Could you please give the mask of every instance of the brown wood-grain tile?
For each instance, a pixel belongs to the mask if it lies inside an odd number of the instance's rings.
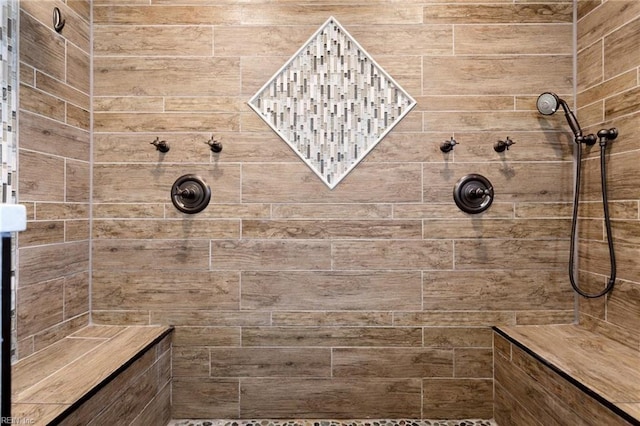
[[[147,25],[143,26],[123,25],[96,25],[94,31],[94,42],[93,51],[95,56],[167,56],[171,57],[182,56],[213,56],[213,26],[157,26]]]
[[[33,338],[33,350],[36,351],[43,349],[88,325],[89,323],[89,313],[87,312],[77,316],[67,319],[32,336]]]
[[[312,379],[288,378],[252,378],[241,381],[240,415],[244,418],[252,418],[258,416],[277,418],[292,416],[298,418],[360,418],[368,416],[379,418],[418,418],[420,414],[420,400],[421,388],[419,379],[381,379],[363,378],[356,381],[352,379],[328,379],[320,378]]]
[[[154,323],[159,322],[166,325],[201,326],[231,327],[252,326],[261,326],[270,324],[270,312],[266,311],[243,311],[233,310],[229,311],[211,310],[176,310],[167,309],[160,311],[152,311],[151,316]],[[176,334],[180,334],[179,330]]]
[[[171,384],[167,384],[162,389],[135,419],[131,422],[131,426],[144,426],[157,424],[159,425],[168,424],[171,419]]]
[[[589,46],[577,54],[577,78],[576,82],[577,86],[577,91],[581,92],[595,85],[600,84],[603,80],[603,44],[601,40]]]
[[[480,274],[476,271],[431,271],[423,276],[423,298],[425,310],[440,310],[473,309],[502,310],[506,306],[513,310],[524,311],[533,309],[544,310],[570,310],[573,306],[573,293],[567,284],[566,271],[552,271],[523,269],[525,270],[500,270],[484,271]],[[457,268],[461,265],[456,264]]]
[[[480,418],[491,418],[493,414],[493,379],[438,378],[433,379],[423,379],[422,385],[423,401],[423,418],[437,418],[442,419],[479,417]]]
[[[345,346],[361,347],[366,346],[395,347],[412,347],[421,346],[422,342],[421,329],[416,327],[243,327],[242,332],[242,346],[253,347],[275,346],[292,347],[309,346],[322,347]]]
[[[544,426],[539,420],[516,400],[501,384],[496,382],[494,390],[494,397],[495,401],[494,416],[495,420],[501,425],[537,426]]]
[[[208,377],[210,370],[210,361],[209,348],[201,346],[177,346],[172,349],[172,368],[174,379],[185,377]]]
[[[396,272],[386,271],[365,272],[339,271],[298,272],[266,272],[243,272],[242,277],[241,300],[242,309],[255,309],[276,311],[299,310],[413,310],[422,308],[419,299],[421,292],[421,273],[412,271],[400,271]]]
[[[20,150],[19,157],[20,161],[18,171],[24,178],[18,182],[18,189],[23,199],[31,201],[39,201],[62,202],[65,196],[64,187],[65,160],[59,157],[35,152]]]
[[[455,348],[453,352],[454,354],[454,377],[459,378],[484,378],[493,379],[493,350],[490,348]]]
[[[61,404],[69,404],[75,402],[86,392],[118,368],[151,341],[165,331],[162,327],[130,327],[107,341],[101,343],[99,352],[94,358],[89,354],[89,358],[80,357],[74,360],[52,374],[46,382],[40,382],[24,390],[16,393],[15,402],[35,402]],[[87,363],[87,358],[93,360]]]
[[[23,419],[29,419],[31,425],[42,426],[50,424],[55,420],[59,413],[66,409],[71,405],[67,404],[49,404],[27,403],[13,403],[11,406],[11,410],[12,417]]]
[[[331,268],[331,241],[313,240],[260,240],[243,239],[239,240],[211,240],[211,263],[210,267],[214,270],[324,270]]]
[[[429,326],[423,328],[423,345],[426,347],[452,348],[465,347],[488,348],[492,346],[492,330],[488,327],[445,327]]]
[[[271,210],[271,217],[276,218],[299,219],[340,219],[346,217],[354,219],[381,219],[390,218],[395,215],[395,210],[396,206],[388,203],[289,203],[273,204]]]
[[[569,242],[564,240],[461,240],[455,242],[455,267],[460,270],[484,268],[504,268],[508,266],[514,269],[558,270],[565,267],[568,257]]]
[[[165,211],[165,205],[161,203],[93,203],[92,208],[93,217],[97,219],[108,218],[117,218],[121,219],[130,218],[155,218],[164,217]]]
[[[297,220],[242,220],[242,238],[257,239],[336,239],[362,238],[367,239],[418,239],[422,237],[422,222],[418,220]]]
[[[25,111],[21,111],[20,116],[20,135],[21,139],[20,148],[54,155],[55,156],[66,157],[84,161],[89,161],[90,149],[89,136],[88,132],[71,126],[67,126],[62,123]]]
[[[435,311],[413,312],[394,312],[394,326],[418,326],[422,327],[433,326],[440,326],[444,327],[453,326],[472,327],[500,325],[515,325],[515,312],[511,311]]]
[[[74,338],[76,339],[62,340],[55,343],[43,350],[26,357],[21,358],[20,363],[15,365],[12,371],[12,393],[15,397],[30,387],[54,373],[75,359],[97,347],[104,341],[103,339],[83,338]]]
[[[66,58],[66,83],[75,89],[87,94],[91,93],[91,83],[90,74],[87,72],[90,68],[91,59],[88,50],[81,49],[70,43],[67,43]],[[87,126],[85,130],[89,130],[89,126]],[[73,24],[69,23],[70,27]]]
[[[104,310],[92,309],[92,323],[103,325],[150,325],[149,317],[150,317],[149,311],[141,310],[112,310],[106,311]]]
[[[107,270],[94,270],[92,284],[92,306],[96,309],[139,309],[160,310],[169,305],[174,309],[189,309],[230,310],[239,308],[239,274],[235,272],[226,272],[184,271],[177,275],[168,274],[164,271],[151,270],[147,271],[131,271],[123,272]]]
[[[93,259],[99,270],[117,269],[122,270],[166,270],[171,269],[183,271],[207,271],[209,267],[209,242],[198,240],[155,240],[151,241],[141,240],[95,240],[93,246]]]
[[[330,377],[332,373],[332,357],[331,350],[327,348],[210,348],[211,370],[209,374],[213,377]]]
[[[611,2],[604,2],[598,9],[597,13],[590,13],[580,20],[580,24],[577,29],[577,44],[578,50],[582,50],[613,30],[618,28],[630,20],[630,18],[636,16],[640,13],[640,4],[633,0],[618,0]]]
[[[163,239],[184,239],[192,240],[240,238],[240,220],[203,220],[191,221],[187,227],[184,219],[180,220],[157,219],[135,220],[103,219],[93,221],[93,238],[100,239],[142,239],[146,240]]]
[[[192,5],[150,5],[145,1],[145,5],[124,5],[120,3],[104,6],[97,4],[93,9],[93,22],[96,27],[104,24],[115,25],[190,25],[194,26],[201,25],[227,25],[239,23],[241,18],[241,8],[227,5],[196,6]]]
[[[20,89],[21,94],[20,99],[21,103],[21,107],[40,115],[56,121],[63,122],[65,121],[65,103],[61,100],[51,95],[39,90],[34,89],[28,86],[22,85]]]
[[[291,163],[257,164],[250,163],[242,165],[242,202],[264,202],[281,203],[312,202],[324,203],[347,202],[368,202],[373,199],[380,203],[421,201],[421,165],[416,163],[400,164],[391,163],[383,164],[361,164],[342,181],[338,187],[330,191],[320,179],[303,164],[299,162]]]
[[[295,311],[293,312],[272,312],[271,318],[273,326],[321,326],[325,327],[342,326],[392,326],[392,312],[386,312],[346,311],[317,311],[305,312]]]
[[[298,25],[304,24],[318,26],[325,22],[329,16],[336,16],[341,24],[349,31],[349,26],[366,22],[370,24],[422,24],[422,7],[418,5],[395,4],[391,5],[383,4],[366,4],[348,5],[334,4],[328,5],[304,4],[286,5],[260,5],[242,6],[242,25],[282,25],[283,23],[294,22]]]
[[[614,342],[610,339],[596,334],[574,325],[556,325],[554,326],[528,326],[505,328],[508,334],[519,341],[525,342],[529,348],[542,357],[548,362],[570,375],[611,402],[634,402],[640,399],[640,382],[637,377],[640,360],[637,351]],[[611,368],[610,359],[616,359],[616,369]],[[564,345],[556,345],[557,341],[564,341],[572,344]]]
[[[20,60],[36,69],[45,71],[55,78],[64,81],[65,73],[65,40],[61,37],[52,37],[50,30],[25,11],[20,14]],[[36,4],[39,2],[25,2]],[[50,18],[45,21],[48,22]]]
[[[185,174],[197,174],[210,186],[216,187],[213,203],[235,203],[240,201],[240,166],[236,164],[219,164],[214,167],[202,164],[191,165],[169,164],[160,166],[151,163],[147,164],[95,164],[93,172],[94,180],[94,195],[93,202],[98,203],[170,203],[170,190],[174,182],[181,176]],[[140,191],[130,191],[130,187],[144,188]]]
[[[423,13],[424,17],[423,23],[431,23],[473,24],[484,23],[568,23],[572,22],[573,8],[569,1],[556,4],[452,4],[447,5],[433,4],[425,5]]]
[[[509,55],[514,54],[518,55],[537,54],[572,54],[571,46],[564,42],[572,37],[572,26],[570,22],[565,24],[547,24],[513,25],[506,26],[502,25],[461,25],[455,26],[455,42],[454,47],[456,55],[474,54],[472,55],[491,54]]]
[[[172,418],[239,418],[239,380],[200,377],[175,377],[172,382]]]
[[[424,348],[392,348],[381,350],[377,348],[333,348],[332,353],[332,376],[356,378],[366,377],[411,378],[436,377],[454,377],[454,351],[446,349]]]
[[[432,57],[424,61],[423,68],[423,93],[433,95],[508,95],[514,93],[530,92],[537,93],[541,86],[557,87],[556,91],[569,92],[571,88],[571,79],[567,77],[571,72],[571,56],[567,54],[559,55],[531,56],[525,55],[500,55],[489,58],[477,55],[471,56],[444,56]],[[523,81],[523,75],[532,76],[527,81]],[[497,68],[502,72],[496,73]],[[482,81],[481,85],[476,83]],[[452,7],[448,5],[443,7]]]
[[[94,60],[94,92],[97,96],[114,95],[176,96],[187,95],[231,96],[238,94],[240,89],[240,62],[238,57],[190,57],[172,58],[104,57],[97,56]],[[215,69],[216,73],[211,73],[210,69]]]
[[[175,346],[237,346],[239,341],[237,338],[239,335],[234,328],[224,328],[220,326],[202,326],[187,324],[175,327],[173,342]],[[259,319],[251,321],[251,317],[241,322],[247,325],[263,324],[266,322]]]
[[[163,112],[165,109],[165,98],[157,96],[128,96],[94,96],[92,100],[93,110],[96,112],[104,112],[108,111],[115,112],[131,111],[142,112]],[[100,139],[94,138],[94,144],[98,145]],[[129,135],[117,135],[126,139]]]
[[[453,245],[451,241],[443,240],[346,240],[332,242],[332,263],[334,268],[352,270],[366,270],[385,269],[389,270],[452,269],[453,265]]]
[[[65,221],[29,221],[26,230],[20,234],[20,247],[28,247],[34,245],[60,243],[65,241]]]
[[[110,338],[123,331],[124,327],[120,326],[90,325],[68,336],[69,338],[73,338],[102,339]]]
[[[29,335],[41,332],[61,322],[64,317],[64,278],[58,278],[50,281],[31,285],[16,290],[16,319],[20,326],[17,329],[17,335],[20,340]]]
[[[637,40],[640,29],[640,25],[637,19],[631,21],[604,37],[604,78],[606,79],[637,67],[640,62],[640,54],[633,41]]]

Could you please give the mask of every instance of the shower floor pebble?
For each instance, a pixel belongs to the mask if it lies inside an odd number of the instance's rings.
[[[173,420],[166,426],[498,426],[493,420],[472,419],[456,420],[409,420],[405,419],[397,420],[382,419],[378,420],[197,420],[181,419],[179,420]]]

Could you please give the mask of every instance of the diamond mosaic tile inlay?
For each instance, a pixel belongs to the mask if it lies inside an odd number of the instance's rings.
[[[415,100],[402,89],[370,56],[332,16],[316,32],[250,100],[249,105],[302,159],[325,183],[329,188],[334,188],[416,104]]]

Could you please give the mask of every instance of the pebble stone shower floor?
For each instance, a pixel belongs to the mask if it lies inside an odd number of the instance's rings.
[[[173,420],[166,426],[497,426],[494,420],[465,419],[463,420],[410,420],[406,419],[394,420],[387,419],[373,420],[197,420],[181,419],[179,420]]]

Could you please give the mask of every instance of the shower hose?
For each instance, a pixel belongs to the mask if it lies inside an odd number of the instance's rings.
[[[595,293],[590,293],[583,290],[577,284],[574,276],[575,262],[575,250],[579,200],[581,178],[582,160],[582,144],[578,143],[578,148],[576,168],[576,179],[574,196],[571,233],[569,267],[569,274],[571,285],[577,293],[586,298],[598,298],[610,292],[613,288],[616,277],[616,265],[615,256],[612,238],[610,215],[608,206],[605,153],[606,147],[606,143],[600,143],[600,160],[601,180],[602,198],[607,239],[610,262],[610,276],[606,286],[602,291]]]

